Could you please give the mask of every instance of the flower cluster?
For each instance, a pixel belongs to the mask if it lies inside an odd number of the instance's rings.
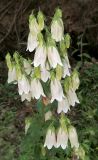
[[[54,127],[52,124],[49,128],[48,128],[45,141],[44,146],[45,147],[47,146],[48,149],[50,149],[54,146],[56,148],[61,147],[62,149],[66,149],[66,148],[68,145],[68,140],[70,141],[71,147],[71,148],[78,149],[79,147],[79,145],[77,133],[75,127],[73,127],[70,123],[66,125],[65,117],[61,116],[64,118],[61,118],[61,123],[59,128],[57,132],[57,135]]]
[[[12,58],[8,52],[6,58],[8,69],[8,83],[14,82],[13,83],[18,85],[18,91],[22,101],[26,100],[31,101],[31,98],[39,99],[48,98],[51,105],[55,101],[57,101],[57,112],[58,114],[62,113],[66,113],[70,110],[70,106],[75,106],[75,103],[79,103],[78,96],[77,98],[76,91],[79,86],[79,80],[78,73],[76,69],[72,71],[69,61],[67,51],[70,46],[70,34],[64,34],[64,27],[62,19],[62,13],[60,9],[57,9],[52,20],[50,30],[45,23],[45,17],[40,10],[36,16],[32,13],[29,18],[29,32],[27,46],[27,51],[34,52],[34,57],[32,60],[23,58],[19,53],[15,52]],[[68,144],[68,137],[71,143],[71,147],[76,147],[79,145],[77,135],[75,128],[71,126],[67,128],[61,125],[58,131],[57,136],[57,140],[55,136],[55,131],[54,127],[50,127],[47,132],[46,137],[45,144],[49,149],[53,146],[57,147],[61,146],[64,150]],[[51,119],[52,115],[52,111],[49,111],[45,116],[45,120]],[[44,86],[48,84],[48,91]]]

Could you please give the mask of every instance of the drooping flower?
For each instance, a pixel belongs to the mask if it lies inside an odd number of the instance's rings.
[[[64,127],[60,127],[57,134],[57,141],[56,146],[57,148],[61,146],[63,148],[61,149],[66,149],[66,148],[68,144],[68,132],[66,127],[62,128]]]
[[[55,78],[54,80],[51,80],[50,89],[51,87],[51,94],[52,98],[51,99],[51,104],[54,100],[61,101],[62,101],[64,97],[63,89],[61,85],[60,81]]]
[[[28,79],[24,74],[20,77],[22,78],[18,78],[18,87],[19,95],[22,95],[24,92],[24,94],[28,94],[30,90],[30,84]]]
[[[49,111],[45,113],[45,121],[50,120],[52,116],[52,112],[50,111]]]
[[[41,95],[42,96],[45,97],[45,95],[41,84],[39,80],[35,78],[31,80],[31,93],[33,98],[39,99]]]
[[[8,74],[8,83],[9,83],[13,82],[17,80],[16,69],[14,66],[12,69],[9,69]]]
[[[21,96],[21,100],[23,103],[24,100],[28,100],[30,103],[31,99],[31,93],[30,92],[27,94],[23,93]]]
[[[75,128],[76,127],[70,126],[68,129],[68,134],[71,145],[72,149],[73,147],[78,148],[79,148],[79,144],[78,139],[77,132]]]
[[[30,32],[29,33],[27,45],[27,51],[28,49],[31,53],[38,45],[38,40],[37,36],[40,31],[39,26],[34,15],[30,15],[29,20],[29,28]]]
[[[50,77],[50,73],[46,68],[46,66],[42,66],[44,67],[41,67],[41,79],[43,82],[47,82],[47,81]]]
[[[58,114],[62,112],[67,113],[68,111],[69,109],[70,111],[70,105],[68,100],[67,97],[64,97],[62,101],[58,102],[58,107],[57,112]]]
[[[80,103],[74,89],[69,89],[67,93],[67,97],[70,105],[75,106],[75,103]]]
[[[46,148],[51,149],[53,146],[56,147],[56,138],[55,131],[54,127],[50,128],[49,128],[46,134],[45,143],[44,142],[44,147],[48,147]]]
[[[60,9],[57,9],[53,19],[52,22],[51,26],[51,30],[52,38],[57,42],[61,41],[63,39],[64,33],[64,27],[63,22],[61,18],[61,14],[62,14]]]
[[[56,68],[57,64],[61,65],[62,66],[64,65],[62,64],[58,50],[57,51],[56,47],[52,46],[48,46],[47,50],[48,56],[48,60],[50,64],[51,67]]]
[[[38,46],[35,53],[34,60],[34,66],[37,67],[40,65],[41,65],[41,67],[45,66],[46,58],[46,47],[42,45],[40,46]]]
[[[27,51],[28,49],[30,53],[31,52],[38,46],[38,43],[37,36],[34,37],[30,31],[28,38],[27,47]]]

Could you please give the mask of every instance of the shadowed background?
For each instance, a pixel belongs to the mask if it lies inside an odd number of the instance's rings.
[[[7,51],[13,52],[16,50],[24,54],[26,53],[26,46],[27,38],[29,30],[28,25],[28,19],[30,12],[31,14],[32,9],[36,9],[34,10],[37,11],[40,9],[42,10],[46,17],[48,17],[48,21],[50,21],[53,14],[54,14],[55,8],[59,6],[62,9],[63,13],[63,17],[65,28],[65,32],[69,32],[71,34],[72,40],[72,46],[75,48],[77,40],[77,37],[83,33],[83,42],[88,43],[88,45],[86,49],[92,57],[98,58],[98,0],[47,0],[27,0],[29,1],[23,0],[9,0],[11,1],[5,0],[0,0],[0,56],[2,60],[4,58]],[[80,53],[76,53],[76,55],[78,54]]]

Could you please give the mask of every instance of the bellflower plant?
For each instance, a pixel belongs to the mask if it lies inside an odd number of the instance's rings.
[[[72,69],[70,64],[68,54],[68,50],[70,46],[70,36],[67,32],[64,36],[64,27],[62,17],[62,11],[59,9],[57,9],[52,19],[51,25],[50,27],[46,25],[45,17],[40,10],[36,16],[33,11],[29,18],[29,32],[27,44],[27,49],[29,52],[33,52],[33,58],[27,59],[23,57],[17,52],[14,53],[12,58],[8,52],[6,59],[7,64],[8,68],[8,83],[12,82],[18,85],[18,91],[22,101],[28,100],[29,102],[33,99],[35,99],[39,102],[40,101],[43,103],[42,112],[44,119],[45,124],[49,125],[46,134],[46,138],[44,138],[44,147],[47,147],[48,149],[52,149],[52,147],[58,148],[60,147],[65,150],[69,146],[68,143],[69,140],[72,148],[79,148],[78,136],[75,128],[67,117],[67,113],[71,110],[71,106],[75,106],[75,104],[79,102],[76,92],[79,86],[79,77],[78,73],[76,69]],[[59,128],[57,124],[59,119]],[[27,133],[28,128],[27,126],[26,133]]]

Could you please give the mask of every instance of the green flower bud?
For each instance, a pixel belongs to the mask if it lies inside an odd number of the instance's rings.
[[[85,151],[81,145],[78,149],[76,147],[75,149],[75,153],[81,160],[85,160]]]
[[[61,65],[60,67],[59,63],[56,68],[56,78],[59,80],[61,80],[63,72],[63,69]]]
[[[66,79],[64,81],[64,86],[65,92],[67,92],[71,86],[71,82],[72,84],[71,79],[70,77],[66,77]]]
[[[41,76],[40,67],[35,67],[34,70],[34,74],[36,78],[40,78]]]
[[[46,154],[46,150],[44,146],[42,146],[41,151],[42,155],[45,156]]]
[[[32,121],[31,117],[27,117],[25,120],[25,134],[27,134],[27,132],[31,124],[31,119]]]
[[[71,38],[69,34],[67,33],[65,37],[66,48],[69,48],[70,46],[70,42]]]
[[[54,71],[50,71],[50,75],[52,81],[53,80],[55,79],[55,75]]]
[[[72,85],[75,90],[78,89],[80,82],[79,78],[79,74],[77,70],[75,69],[72,74]]]
[[[64,58],[65,56],[66,54],[67,56],[67,51],[66,44],[64,40],[63,39],[60,43],[60,53]]]
[[[13,66],[12,63],[12,59],[10,54],[9,52],[6,56],[6,62],[9,69],[12,70]]]

